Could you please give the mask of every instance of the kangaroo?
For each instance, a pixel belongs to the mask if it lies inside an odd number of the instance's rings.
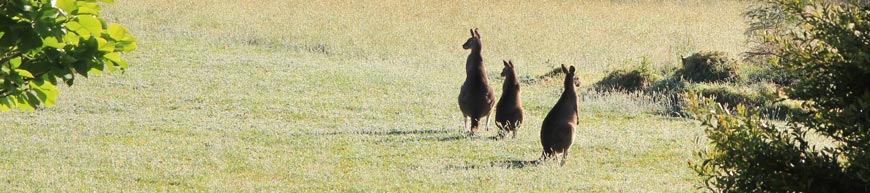
[[[570,70],[562,63],[562,70],[565,74],[564,86],[564,90],[558,101],[545,118],[542,124],[540,137],[543,148],[541,159],[543,161],[556,157],[556,153],[562,153],[561,165],[564,166],[567,159],[569,149],[573,142],[576,125],[578,121],[578,114],[577,95],[574,87],[578,86],[579,82],[575,76],[575,67],[571,65]]]
[[[522,124],[524,116],[520,91],[520,87],[512,61],[503,61],[504,67],[501,75],[505,77],[505,80],[503,86],[503,92],[496,106],[495,115],[496,126],[500,129],[499,131],[498,138],[503,138],[508,133],[512,133],[515,140],[518,131],[517,130]]]
[[[489,116],[495,100],[493,89],[489,86],[485,68],[481,54],[481,43],[480,36],[476,29],[472,29],[470,37],[462,47],[467,50],[471,50],[466,63],[466,79],[462,86],[458,99],[459,106],[464,116],[465,125],[467,128],[469,119],[471,119],[470,133],[473,137],[479,126],[480,118],[486,116],[486,130],[488,130]]]

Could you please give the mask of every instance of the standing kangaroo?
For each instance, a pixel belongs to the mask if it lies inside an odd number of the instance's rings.
[[[470,135],[474,135],[479,126],[480,118],[486,116],[486,128],[488,131],[489,116],[495,100],[493,89],[489,86],[485,68],[481,54],[481,42],[479,33],[475,29],[471,30],[471,36],[462,47],[471,50],[466,63],[466,79],[462,86],[458,99],[459,106],[464,116],[465,126],[467,126],[468,119],[471,119]]]
[[[558,152],[563,154],[561,162],[562,167],[566,162],[569,149],[573,142],[574,134],[578,119],[578,114],[577,95],[574,87],[578,85],[579,81],[574,77],[575,73],[575,67],[571,65],[570,70],[562,63],[562,70],[565,74],[564,86],[564,90],[559,100],[547,115],[542,123],[541,132],[541,143],[543,147],[543,152],[541,158],[542,162],[555,157]]]
[[[524,117],[520,92],[520,87],[512,61],[503,61],[504,67],[501,75],[505,77],[502,95],[496,106],[496,114],[495,116],[496,126],[500,128],[498,137],[503,138],[507,133],[512,132],[513,134],[513,138],[516,138],[517,130],[522,124]]]

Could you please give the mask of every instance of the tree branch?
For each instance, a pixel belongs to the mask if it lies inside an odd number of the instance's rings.
[[[20,52],[13,54],[0,60],[0,64],[3,64],[8,62],[12,59],[18,57],[19,57],[24,54]]]

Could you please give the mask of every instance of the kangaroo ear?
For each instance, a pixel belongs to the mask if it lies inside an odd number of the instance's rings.
[[[475,28],[473,32],[474,32],[474,35],[478,38],[480,38],[479,31],[478,33],[478,28]]]
[[[510,59],[508,62],[508,63],[512,69],[513,67],[514,69],[514,65]]]
[[[570,66],[570,73],[573,74],[575,73],[575,67],[574,66]]]
[[[510,67],[508,62],[504,60],[503,59],[504,66],[509,67]]]
[[[561,64],[561,66],[563,73],[568,73],[569,72],[565,65],[566,64]]]
[[[472,37],[475,37],[475,34],[474,29],[470,29],[470,33]]]

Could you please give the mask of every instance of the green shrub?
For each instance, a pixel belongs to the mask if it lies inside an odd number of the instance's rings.
[[[787,102],[784,100],[779,100],[781,97],[777,85],[770,83],[759,83],[745,86],[730,84],[697,84],[693,86],[693,90],[699,95],[706,98],[710,98],[716,102],[723,105],[726,108],[732,110],[738,105],[742,105],[753,108],[761,114],[763,118],[784,119],[795,113],[802,112],[794,101]]]
[[[648,58],[644,57],[640,65],[629,69],[620,69],[611,72],[599,82],[595,83],[594,87],[598,91],[621,91],[628,92],[643,91],[661,78],[662,77],[651,70],[651,63]]]
[[[519,81],[523,84],[530,84],[540,82],[546,82],[554,80],[560,80],[561,82],[563,76],[563,72],[561,68],[561,66],[556,66],[551,68],[551,70],[544,74],[535,77],[530,75],[523,75],[519,77]]]
[[[749,106],[764,106],[772,102],[772,98],[768,98],[776,95],[769,93],[764,93],[769,91],[767,90],[757,90],[747,87],[740,87],[732,85],[720,84],[698,84],[694,87],[699,95],[709,98],[713,98],[716,102],[733,108],[739,104],[743,104]]]
[[[751,63],[749,64],[741,65],[738,71],[738,77],[736,78],[736,82],[752,84],[753,83],[764,83],[766,82],[773,83],[780,86],[788,86],[796,80],[795,76],[790,74],[785,70],[775,66],[771,64],[759,64]]]
[[[747,17],[749,26],[746,31],[747,39],[750,45],[749,51],[742,53],[743,61],[756,69],[749,72],[751,75],[745,77],[755,82],[772,82],[782,86],[787,86],[793,82],[796,78],[793,74],[787,73],[786,70],[774,64],[776,59],[775,55],[783,45],[775,41],[769,41],[769,37],[774,37],[785,36],[791,30],[790,26],[796,26],[798,21],[798,17],[783,10],[783,5],[761,1],[756,1],[751,3],[749,10],[743,14]]]
[[[771,105],[765,106],[758,109],[760,114],[764,117],[774,119],[786,120],[790,118],[794,115],[805,113],[806,112],[800,108],[800,102],[793,100],[784,100],[775,103]]]
[[[703,99],[691,91],[685,95],[691,105],[692,114],[706,127],[705,132],[711,145],[696,153],[702,159],[700,163],[690,162],[690,166],[704,178],[704,186],[713,192],[860,192],[860,186],[867,186],[865,181],[863,185],[858,179],[849,177],[842,169],[835,158],[823,151],[814,151],[806,140],[807,130],[792,127],[783,129],[767,121],[762,121],[758,111],[753,111],[740,104],[733,110],[718,104],[711,99]],[[825,148],[825,152],[832,149]]]
[[[775,66],[780,66],[787,74],[798,79],[786,87],[785,92],[789,98],[802,101],[802,109],[806,113],[797,113],[784,128],[760,120],[758,112],[739,104],[735,113],[711,100],[703,100],[691,92],[687,95],[693,115],[705,126],[710,146],[697,153],[702,162],[690,164],[697,173],[704,178],[704,186],[715,192],[870,192],[870,121],[867,117],[870,110],[870,77],[870,44],[866,34],[870,33],[870,6],[864,1],[824,1],[767,0],[786,15],[797,17],[797,25],[783,35],[769,35],[764,38],[775,46]],[[818,148],[808,142],[807,133],[817,134],[833,142],[831,146]]]
[[[724,52],[714,51],[701,51],[690,56],[682,58],[683,67],[680,71],[680,75],[685,79],[694,82],[710,82],[729,81],[737,77],[737,66]]]

